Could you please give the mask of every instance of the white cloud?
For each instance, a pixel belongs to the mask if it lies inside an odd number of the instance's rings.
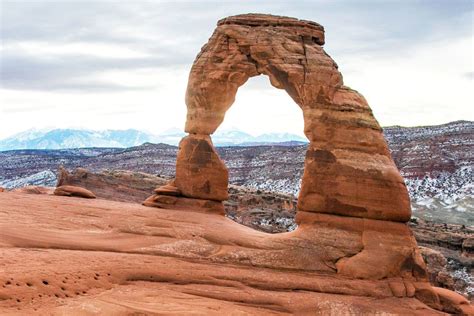
[[[174,126],[183,127],[186,113],[184,100],[187,78],[187,69],[156,69],[152,71],[133,71],[129,73],[130,78],[119,72],[107,74],[102,79],[115,75],[114,81],[125,85],[143,82],[149,84],[156,83],[155,87],[143,90],[130,90],[94,93],[29,91],[0,89],[0,136],[11,135],[31,127],[40,128],[50,127],[63,128],[72,127],[94,129],[121,129],[134,128],[148,130],[156,133]]]
[[[144,52],[126,47],[125,44],[122,45],[107,43],[69,42],[34,41],[17,41],[19,42],[8,43],[2,46],[1,50],[2,55],[11,52],[21,53],[38,56],[53,58],[58,56],[65,57],[72,55],[80,55],[105,58],[117,59],[130,58],[137,58],[150,57],[149,53]]]
[[[0,97],[0,138],[34,127],[79,127],[91,129],[124,128],[144,129],[156,133],[172,127],[183,127],[186,113],[184,98],[188,74],[194,57],[210,35],[218,19],[227,15],[251,12],[267,12],[290,15],[319,22],[326,27],[326,49],[339,65],[346,84],[359,91],[366,97],[381,125],[413,125],[436,124],[461,119],[472,119],[472,84],[473,62],[472,10],[466,12],[468,1],[445,4],[441,2],[431,5],[415,2],[394,3],[388,2],[378,5],[337,1],[305,2],[263,1],[256,3],[225,2],[169,3],[104,1],[92,2],[71,1],[66,3],[20,1],[21,6],[9,1],[2,9],[2,71]],[[242,87],[221,128],[237,127],[254,134],[276,131],[302,134],[303,122],[301,111],[285,92],[271,87],[266,77],[262,76],[250,80]]]
[[[364,55],[350,56],[341,56],[338,60],[346,84],[359,91],[366,97],[380,123],[385,126],[390,125],[419,125],[440,124],[455,120],[474,120],[473,101],[473,82],[465,74],[473,71],[472,57],[474,52],[472,47],[473,37],[452,38],[447,42],[436,41],[432,42],[423,42],[418,45],[406,48],[400,47],[400,54],[376,56]]]

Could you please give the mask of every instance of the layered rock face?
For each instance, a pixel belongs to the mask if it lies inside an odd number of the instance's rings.
[[[99,173],[94,173],[82,168],[78,168],[71,172],[62,167],[59,168],[57,186],[75,186],[82,187],[91,191],[99,198],[116,201],[140,203],[150,195],[156,187],[165,184],[170,180],[139,172],[122,171],[118,170],[114,171],[103,171]]]
[[[223,121],[226,112],[234,101],[238,88],[251,77],[263,74],[269,76],[271,84],[276,88],[285,89],[302,110],[304,117],[304,131],[310,142],[307,153],[298,206],[300,212],[325,213],[364,218],[405,222],[410,218],[411,211],[406,187],[391,157],[381,129],[364,98],[357,92],[344,86],[342,78],[336,64],[323,49],[324,39],[324,28],[317,23],[290,18],[266,15],[250,14],[231,17],[221,20],[209,41],[197,56],[190,73],[186,96],[187,114],[186,131],[190,134],[181,142],[177,164],[175,185],[186,197],[221,201],[226,199],[227,171],[215,152],[209,137]]]
[[[176,177],[175,184],[184,196],[195,198],[222,201],[228,198],[227,188],[228,184],[228,172],[226,167],[223,162],[219,157],[213,145],[209,136],[193,135],[189,135],[180,142],[176,165]]]
[[[268,240],[262,241],[252,250],[244,249],[247,236],[241,235],[236,239],[224,241],[221,234],[218,239],[225,247],[215,251],[207,259],[286,271],[309,271],[331,275],[336,284],[341,280],[386,280],[392,296],[414,298],[435,309],[459,313],[472,313],[466,300],[459,296],[430,286],[425,266],[412,233],[406,224],[411,214],[408,193],[402,178],[392,159],[381,130],[366,101],[359,93],[344,86],[336,64],[322,49],[324,42],[324,28],[317,23],[278,16],[250,14],[231,17],[221,20],[212,36],[196,58],[190,73],[186,95],[187,117],[185,131],[190,134],[180,142],[176,166],[176,178],[165,186],[157,189],[143,204],[149,206],[198,212],[202,214],[223,213],[219,205],[227,198],[228,172],[213,146],[211,136],[222,122],[226,112],[234,101],[238,88],[252,76],[267,75],[274,87],[286,90],[303,112],[305,133],[310,142],[307,151],[296,220],[299,225],[295,231],[271,238],[276,244],[267,244]],[[239,245],[237,252],[229,251],[234,245]],[[230,236],[236,233],[229,230]]]
[[[275,88],[285,89],[303,111],[305,123],[305,132],[310,142],[306,156],[302,187],[298,202],[297,220],[302,227],[317,226],[322,224],[361,227],[350,232],[359,235],[361,244],[367,249],[350,258],[341,258],[333,267],[341,274],[355,277],[376,278],[398,275],[409,265],[408,271],[416,277],[426,277],[421,257],[416,251],[416,242],[404,224],[373,221],[384,220],[403,222],[410,218],[409,198],[405,185],[392,159],[380,128],[364,98],[355,91],[343,86],[342,78],[335,63],[322,49],[324,42],[324,28],[316,23],[283,17],[251,14],[231,17],[221,20],[209,41],[198,55],[191,70],[186,94],[187,114],[186,131],[190,134],[181,141],[176,164],[176,179],[164,189],[157,189],[156,194],[145,201],[144,205],[161,207],[188,208],[194,204],[197,209],[209,207],[221,211],[214,203],[227,199],[228,171],[214,149],[210,136],[222,122],[226,112],[234,101],[237,89],[253,76],[266,74]],[[350,216],[343,220],[321,215],[321,213]],[[176,196],[176,192],[181,194],[182,198]]]

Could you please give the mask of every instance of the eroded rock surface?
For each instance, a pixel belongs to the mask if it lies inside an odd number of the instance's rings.
[[[461,225],[443,224],[438,224],[414,218],[409,223],[409,227],[413,232],[425,261],[430,282],[434,285],[456,291],[463,294],[472,301],[474,297],[474,277],[472,273],[474,266],[474,228]],[[226,216],[239,223],[257,230],[269,233],[279,233],[292,231],[297,228],[295,221],[297,199],[290,195],[229,185],[229,199],[224,202]],[[60,174],[60,182],[64,184],[74,184],[96,192],[98,198],[120,201],[139,202],[137,196],[147,197],[154,187],[170,181],[160,177],[137,172],[123,171],[112,171],[97,173],[90,172],[80,168],[70,172],[63,170]],[[160,195],[180,196],[175,186],[167,184],[154,191]],[[196,204],[192,207],[200,207],[207,201],[197,200],[191,200],[202,204]],[[156,202],[151,200],[149,205]],[[130,182],[126,179],[135,179]]]
[[[200,136],[192,134],[182,139],[179,146],[176,165],[176,178],[174,183],[184,197],[222,201],[228,198],[227,188],[228,182],[228,172],[226,167],[218,155],[209,136]]]
[[[53,194],[54,190],[53,188],[40,186],[24,186],[26,187],[17,188],[12,190],[13,192],[17,192],[29,194]]]
[[[182,141],[180,152],[200,158],[196,160],[178,153],[175,185],[187,197],[220,200],[225,198],[227,183],[227,171],[216,155],[209,156],[205,153],[214,152],[209,137],[223,121],[226,112],[233,103],[238,89],[251,77],[263,74],[269,77],[273,87],[286,90],[303,112],[305,133],[310,142],[307,152],[301,190],[298,201],[298,207],[301,211],[405,222],[410,218],[411,211],[406,187],[391,157],[381,129],[365,99],[357,92],[343,85],[342,77],[336,64],[323,49],[324,39],[324,28],[317,23],[270,15],[249,14],[225,18],[218,22],[216,30],[196,58],[190,73],[186,96],[187,111],[186,132],[191,134]],[[202,138],[200,147],[188,144]],[[207,171],[211,171],[207,180],[205,179]],[[192,172],[195,176],[189,177]]]
[[[193,199],[206,203],[222,201],[227,198],[228,172],[213,147],[210,136],[222,122],[226,112],[234,101],[238,88],[251,77],[263,74],[268,76],[273,87],[286,90],[303,112],[305,133],[310,142],[307,150],[296,219],[298,229],[285,235],[290,237],[295,251],[289,251],[283,244],[278,254],[268,251],[263,256],[243,255],[251,265],[285,269],[299,269],[330,273],[353,280],[382,280],[401,277],[402,282],[389,282],[389,287],[394,297],[415,297],[432,308],[457,313],[471,312],[468,302],[458,294],[436,290],[429,285],[426,268],[412,233],[406,224],[411,215],[408,193],[402,178],[392,159],[380,127],[363,96],[344,85],[336,64],[322,49],[324,42],[324,28],[317,23],[284,17],[255,14],[227,17],[218,22],[216,30],[196,58],[190,73],[186,95],[187,117],[185,131],[190,134],[181,141],[176,167],[176,179],[165,188],[159,188],[143,205],[163,208],[174,208]],[[206,211],[206,205],[199,205],[195,210]],[[179,209],[192,208],[193,201]],[[232,261],[237,257],[229,255],[228,260]],[[422,281],[415,285],[408,280]]]
[[[116,170],[114,171],[91,172],[83,168],[79,168],[69,171],[61,167],[58,174],[57,186],[68,185],[82,187],[92,191],[99,198],[117,201],[132,202],[140,203],[147,198],[156,187],[166,184],[170,179],[159,177],[144,173],[138,172]]]
[[[413,251],[413,240],[405,224],[343,217],[321,214],[314,225],[308,223],[289,234],[267,235],[227,221],[222,215],[207,212],[210,208],[190,204],[177,210],[143,208],[135,204],[101,200],[95,201],[41,195],[25,198],[24,193],[6,192],[4,199],[0,199],[0,232],[0,245],[7,245],[5,258],[18,256],[17,261],[5,261],[9,274],[0,276],[0,285],[5,278],[4,292],[0,291],[7,299],[0,305],[0,310],[19,310],[20,315],[35,308],[39,314],[52,310],[73,313],[85,306],[88,314],[99,307],[105,314],[160,311],[171,313],[170,308],[185,312],[190,310],[211,312],[241,311],[241,300],[253,306],[242,310],[253,313],[271,313],[277,310],[282,314],[304,312],[366,314],[374,310],[403,314],[436,314],[424,302],[435,308],[444,309],[423,276],[423,263],[406,253]],[[246,224],[258,228],[258,222],[270,208],[277,218],[295,213],[295,202],[292,197],[231,186],[229,191],[230,199],[225,203],[228,215],[235,214]],[[61,184],[73,183],[90,189],[105,181],[123,186],[120,197],[115,194],[116,186],[104,187],[98,197],[104,199],[124,199],[130,191],[130,201],[135,201],[137,188],[149,186],[149,180],[159,183],[165,179],[126,172],[110,172],[94,174],[81,169],[71,173],[62,172]],[[221,266],[223,273],[240,273],[232,276],[238,290],[223,284],[201,283],[209,277],[214,278],[215,263]],[[375,296],[382,305],[373,305],[368,287],[379,287],[384,284],[394,297]],[[282,291],[278,285],[282,276],[292,279],[299,269],[314,271],[302,275],[297,283]],[[242,286],[252,271],[260,274],[260,283],[244,287],[249,296],[242,294]],[[322,288],[293,292],[288,289],[301,286],[300,281],[309,284],[313,282]],[[184,258],[196,272],[184,275],[179,258]],[[135,182],[122,181],[125,177],[145,179],[142,187]],[[35,271],[34,260],[45,266]],[[364,281],[351,278],[355,274],[368,279]],[[288,307],[288,303],[280,300],[291,300],[295,306]],[[303,303],[302,297],[317,301]],[[451,311],[454,305],[447,301],[447,308]],[[145,266],[138,255],[151,264]],[[22,225],[28,225],[28,232],[23,232]],[[455,302],[465,302],[456,295]],[[412,257],[409,261],[401,263],[402,259]],[[191,199],[204,204],[206,200]],[[273,302],[271,308],[267,304],[269,299]],[[458,309],[470,306],[463,303]],[[407,299],[417,292],[416,298]],[[42,248],[41,254],[33,250]],[[210,288],[214,294],[208,298]],[[263,273],[258,266],[265,267]],[[24,250],[17,253],[17,247]]]
[[[435,315],[442,311],[461,314],[474,314],[473,309],[461,295],[430,286],[425,265],[413,235],[406,223],[410,216],[409,200],[405,185],[391,158],[379,126],[362,96],[343,85],[337,66],[321,47],[324,42],[324,29],[317,23],[267,15],[243,15],[220,20],[214,34],[198,56],[191,71],[186,98],[188,109],[186,130],[190,135],[183,139],[178,153],[176,179],[159,188],[143,204],[160,208],[148,208],[135,204],[102,200],[71,199],[61,196],[32,195],[29,199],[19,199],[20,193],[6,192],[0,199],[0,261],[9,275],[1,275],[0,305],[6,312],[70,314],[76,312],[122,314],[190,312],[224,314],[232,313],[269,314],[406,314]],[[223,202],[227,197],[227,170],[214,149],[210,136],[222,121],[226,111],[232,104],[237,90],[248,78],[260,74],[268,75],[273,86],[286,90],[304,112],[306,136],[310,139],[296,218],[299,225],[295,231],[279,234],[268,234],[252,230],[223,217]],[[62,185],[55,189],[71,194],[80,190]]]
[[[92,198],[90,199],[96,198],[95,194],[92,192],[84,188],[76,186],[64,185],[60,186],[59,186],[53,191],[54,195],[63,196],[75,197],[88,198]]]
[[[28,195],[27,199],[23,193],[5,192],[0,199],[0,280],[0,313],[24,315],[37,314],[107,314],[183,314],[190,313],[219,315],[233,313],[288,315],[293,314],[361,314],[441,315],[440,310],[470,313],[468,304],[463,298],[449,292],[438,293],[420,273],[422,262],[415,257],[410,261],[401,260],[405,252],[413,251],[413,242],[408,235],[402,236],[399,231],[408,229],[404,224],[392,222],[388,228],[383,221],[318,214],[317,223],[306,224],[291,233],[267,234],[240,225],[221,215],[190,210],[154,209],[137,204],[96,199],[79,199],[50,195]],[[357,279],[337,271],[341,264],[343,268],[366,274],[375,269],[370,279]],[[380,236],[381,228],[387,233],[376,244],[371,236]],[[376,249],[373,257],[369,249]]]

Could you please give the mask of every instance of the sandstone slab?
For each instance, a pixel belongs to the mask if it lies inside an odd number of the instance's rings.
[[[190,210],[154,209],[135,204],[95,199],[71,199],[62,196],[32,195],[25,199],[24,194],[11,192],[0,197],[0,263],[3,268],[0,272],[0,314],[91,314],[99,312],[106,315],[127,314],[181,314],[196,313],[216,315],[234,313],[287,315],[292,314],[343,314],[360,315],[385,313],[411,315],[442,315],[442,310],[452,308],[465,314],[471,313],[471,306],[457,296],[441,293],[431,287],[425,278],[414,273],[415,260],[397,266],[400,271],[395,273],[394,266],[388,266],[384,277],[376,271],[377,277],[358,279],[337,273],[337,263],[344,258],[351,258],[376,246],[364,241],[364,231],[377,232],[380,228],[373,219],[361,226],[362,219],[319,214],[314,224],[304,223],[295,232],[280,234],[265,234],[238,224],[218,214]],[[387,253],[401,252],[410,246],[385,240]],[[392,231],[404,231],[400,223],[393,223]]]
[[[88,190],[80,187],[67,185],[57,187],[54,191],[54,195],[63,196],[77,197],[86,198],[96,198],[95,194]]]
[[[12,190],[12,192],[16,192],[28,194],[53,194],[54,190],[55,189],[50,187],[34,186],[24,186],[26,187],[17,188]]]
[[[98,198],[119,201],[140,203],[150,195],[156,187],[165,184],[170,180],[144,173],[118,170],[95,172],[91,172],[83,168],[79,168],[69,171],[64,168],[59,168],[57,186],[69,185],[84,188],[94,193]]]

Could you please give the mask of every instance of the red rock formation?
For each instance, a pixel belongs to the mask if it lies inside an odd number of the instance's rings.
[[[35,311],[40,314],[108,313],[113,314],[170,313],[224,314],[235,313],[262,314],[309,314],[356,315],[373,314],[438,315],[443,311],[470,315],[474,311],[465,299],[455,293],[432,287],[428,281],[425,265],[406,221],[410,215],[406,188],[391,158],[379,127],[364,99],[354,91],[342,86],[342,78],[335,64],[320,46],[324,43],[323,27],[313,22],[265,15],[242,15],[222,20],[208,43],[199,54],[191,71],[186,99],[188,110],[186,131],[191,134],[182,141],[178,156],[176,180],[159,189],[143,204],[166,209],[154,210],[135,204],[102,200],[69,199],[59,196],[35,195],[25,200],[20,193],[3,193],[0,202],[0,264],[4,273],[0,275],[0,312],[30,314]],[[275,87],[285,89],[302,109],[305,119],[305,132],[310,140],[297,217],[299,228],[292,232],[272,235],[259,232],[233,222],[223,216],[222,200],[227,199],[227,171],[214,150],[210,136],[221,122],[239,88],[250,76],[267,74]],[[60,184],[56,191],[62,194],[85,194],[85,189]]]
[[[414,248],[409,236],[399,232],[408,230],[404,224],[366,219],[319,214],[316,222],[304,224],[294,232],[281,234],[265,234],[238,224],[218,214],[191,210],[153,209],[136,204],[103,200],[77,199],[48,195],[26,195],[7,191],[0,200],[0,314],[40,315],[59,314],[187,314],[301,314],[364,315],[368,314],[441,315],[436,309],[467,314],[473,312],[463,297],[431,287],[423,276],[423,262],[416,257],[406,257]],[[353,278],[353,273],[370,279]]]
[[[53,194],[54,190],[55,189],[50,187],[34,186],[25,186],[27,187],[16,188],[18,189],[13,189],[12,192],[17,192],[29,194]]]
[[[228,197],[227,189],[228,181],[228,171],[216,152],[209,136],[188,135],[180,142],[176,165],[176,179],[174,183],[177,187],[183,196],[192,198],[205,199],[220,201],[226,200]]]
[[[461,314],[474,315],[474,308],[472,308],[464,297],[452,291],[442,288],[434,287],[435,292],[439,298],[440,303],[443,307],[443,311],[454,314]]]
[[[473,296],[468,289],[473,287],[469,280],[470,267],[474,264],[473,229],[459,225],[439,224],[427,222],[418,219],[408,222],[418,244],[421,254],[427,266],[428,277],[432,285],[454,290],[467,296],[472,302]],[[226,216],[239,223],[257,230],[270,233],[278,233],[291,231],[295,229],[294,217],[296,212],[296,200],[293,196],[229,185],[229,199],[224,204]],[[64,171],[60,172],[59,182],[63,184],[71,184],[85,188],[94,192],[99,198],[117,201],[138,202],[146,198],[156,185],[167,183],[166,179],[138,172],[122,171],[110,171],[95,173],[80,168],[70,173]],[[198,199],[175,199],[181,194],[172,183],[162,186],[154,191],[158,194],[143,204],[148,206],[163,207],[170,207],[170,205],[162,202],[175,203],[175,208],[179,208],[178,202],[182,209],[198,209],[223,213],[221,203]],[[171,196],[167,198],[162,195]]]
[[[93,192],[99,198],[117,201],[140,203],[150,195],[156,187],[165,184],[170,180],[139,172],[121,171],[104,171],[96,173],[90,172],[83,168],[78,168],[69,173],[65,168],[60,168],[58,176],[58,186],[69,185],[85,188]]]
[[[80,187],[67,185],[57,187],[54,191],[54,195],[61,196],[81,197],[84,198],[96,198],[95,194],[88,190]]]
[[[284,17],[251,14],[231,17],[221,20],[209,41],[197,56],[190,73],[186,95],[187,113],[186,132],[191,134],[181,142],[177,164],[175,185],[187,197],[221,201],[226,198],[227,170],[216,154],[209,137],[223,121],[226,112],[234,101],[238,88],[251,77],[263,74],[269,76],[271,84],[276,88],[285,89],[302,110],[304,117],[304,130],[310,142],[306,157],[305,166],[298,206],[301,211],[405,222],[410,218],[411,211],[406,187],[391,157],[381,129],[364,98],[355,91],[343,86],[342,77],[335,62],[323,51],[324,37],[324,28],[317,23]]]
[[[402,178],[391,157],[381,129],[365,99],[357,92],[344,86],[336,64],[323,50],[324,38],[323,27],[313,22],[275,16],[250,14],[231,17],[221,20],[212,36],[196,58],[190,73],[186,95],[187,112],[186,131],[190,134],[181,141],[176,167],[176,179],[165,188],[160,189],[143,203],[148,206],[196,211],[221,210],[214,205],[227,198],[227,170],[214,149],[210,136],[222,122],[226,112],[234,101],[238,88],[251,77],[263,74],[269,76],[271,84],[277,88],[285,89],[303,111],[305,133],[310,142],[306,156],[302,186],[298,201],[297,221],[300,225],[296,231],[257,242],[255,250],[244,250],[247,236],[235,235],[230,226],[225,237],[219,234],[207,239],[227,245],[211,255],[212,261],[231,263],[244,261],[252,266],[333,274],[335,278],[346,278],[350,280],[387,280],[387,285],[394,297],[414,297],[434,309],[470,313],[470,306],[455,294],[440,292],[429,285],[425,266],[412,233],[406,224],[411,214],[408,193]],[[230,245],[239,245],[240,249],[234,253]]]
[[[172,208],[178,210],[187,210],[192,209],[196,211],[211,212],[225,215],[224,206],[221,202],[217,201],[210,200],[181,197],[176,196],[174,193],[172,194],[160,192],[160,193],[151,196],[143,202],[143,205],[151,207],[164,208]]]

